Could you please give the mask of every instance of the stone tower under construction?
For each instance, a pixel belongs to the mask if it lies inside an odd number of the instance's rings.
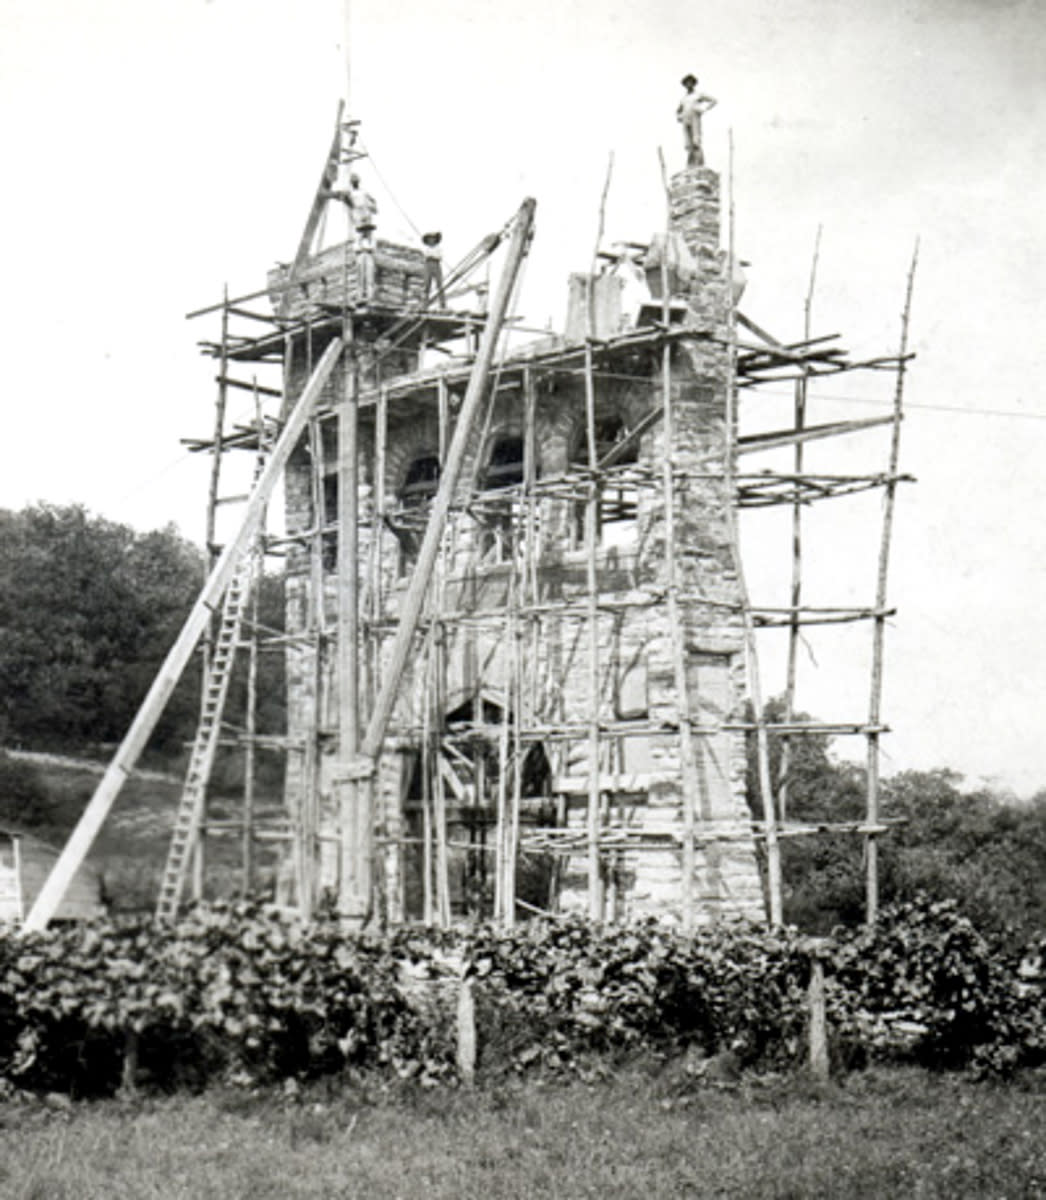
[[[719,175],[695,161],[667,182],[667,229],[596,254],[590,272],[570,276],[564,331],[525,342],[511,306],[533,232],[533,199],[443,276],[440,233],[421,236],[423,249],[376,237],[376,206],[353,170],[343,191],[334,187],[342,168],[366,157],[341,104],[323,173],[293,261],[271,271],[267,287],[195,311],[221,315],[220,338],[199,343],[218,363],[214,434],[186,442],[212,458],[205,533],[211,566],[199,596],[24,924],[35,931],[52,919],[182,674],[203,644],[201,708],[157,895],[156,916],[173,920],[189,884],[193,897],[264,892],[305,919],[331,903],[348,925],[490,917],[505,925],[529,915],[581,911],[600,921],[651,917],[686,929],[720,919],[784,920],[780,838],[848,834],[862,838],[868,921],[879,909],[878,847],[890,824],[880,813],[879,769],[889,564],[899,460],[914,258],[908,273],[898,352],[852,361],[833,335],[814,336],[809,322],[820,240],[815,243],[802,340],[781,341],[738,309],[744,265],[721,247]],[[840,547],[808,546],[807,507],[860,493],[883,497],[872,599],[804,594],[803,560],[828,558]],[[799,713],[797,659],[808,626],[871,630],[868,714],[822,722]],[[865,739],[865,812],[805,821],[794,747],[803,736]],[[739,511],[790,511],[791,581],[771,607],[751,603],[739,554]],[[832,419],[811,390],[817,380],[857,371],[894,375],[889,413]],[[806,443],[866,433],[886,444],[885,466],[850,459],[829,471],[811,469]],[[781,705],[762,706],[756,630],[788,637]],[[285,621],[263,619],[259,602],[266,563],[281,561]],[[345,201],[352,230],[344,243],[314,251],[330,201]],[[254,468],[248,492],[231,488],[231,463],[246,450]],[[241,389],[253,394],[254,420],[231,415],[230,398]],[[736,398],[766,384],[740,429]],[[754,751],[759,795],[746,797],[746,749]],[[268,532],[269,510],[283,508],[284,530]],[[286,668],[281,679],[260,667],[265,655]],[[272,312],[244,305],[268,291]],[[781,739],[772,778],[769,735]],[[846,521],[830,523],[836,537],[851,537]]]
[[[652,916],[686,926],[726,917],[762,918],[764,902],[745,787],[743,631],[730,506],[731,271],[720,245],[719,177],[707,167],[690,167],[670,180],[670,229],[571,282],[567,329],[501,355],[492,366],[450,490],[431,575],[417,580],[419,551],[434,510],[489,311],[427,310],[422,253],[389,243],[336,247],[309,261],[285,301],[289,313],[308,319],[287,346],[287,405],[293,403],[332,338],[343,337],[347,349],[325,385],[309,436],[303,438],[286,471],[288,734],[303,746],[287,765],[287,805],[317,863],[289,867],[286,887],[337,894],[345,911],[397,920],[581,910],[606,920]],[[392,692],[390,718],[374,762],[358,764],[359,739],[382,687]],[[392,650],[413,590],[421,592],[421,615],[402,666]],[[456,342],[457,352],[431,365],[439,343]],[[269,281],[278,299],[288,276],[276,271]]]

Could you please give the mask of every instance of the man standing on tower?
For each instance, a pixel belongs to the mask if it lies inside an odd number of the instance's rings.
[[[702,145],[701,120],[702,115],[716,105],[717,101],[711,97],[696,91],[698,80],[693,74],[688,74],[681,81],[686,93],[677,108],[677,119],[682,123],[688,167],[704,165]]]
[[[377,204],[373,197],[363,189],[359,175],[354,173],[349,177],[349,187],[345,190],[332,189],[327,194],[330,198],[340,200],[346,205],[350,223],[355,234],[355,242],[359,268],[359,290],[361,299],[372,299],[375,290],[376,268],[374,256],[374,234],[377,211]]]
[[[362,243],[367,244],[374,230],[377,211],[377,204],[373,197],[362,188],[359,175],[354,173],[350,177],[348,190],[330,190],[327,194],[330,198],[341,200],[347,206],[351,223]]]

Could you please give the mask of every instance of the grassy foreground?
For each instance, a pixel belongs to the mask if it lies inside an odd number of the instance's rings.
[[[0,1107],[0,1195],[17,1200],[162,1200],[420,1197],[493,1200],[527,1197],[771,1197],[775,1198],[1034,1197],[1046,1196],[1046,1140],[1042,1139],[1046,1079],[1032,1074],[1006,1087],[913,1071],[867,1071],[822,1088],[782,1079],[744,1081],[732,1088],[705,1086],[680,1097],[665,1076],[635,1068],[597,1085],[519,1082],[481,1087],[474,1092],[401,1090],[395,1095],[346,1086],[292,1097],[217,1091],[200,1096],[84,1104],[65,1109],[12,1101]]]

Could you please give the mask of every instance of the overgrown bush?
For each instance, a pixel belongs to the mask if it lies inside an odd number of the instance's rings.
[[[938,901],[925,896],[889,907],[873,927],[850,932],[837,939],[829,982],[829,1012],[840,1039],[860,1047],[870,1058],[913,1060],[927,1066],[972,1066],[994,1073],[1004,1073],[1023,1063],[1036,1062],[1043,1056],[1046,1022],[1042,996],[1035,989],[1022,989],[1018,977],[1019,958],[988,942],[960,912],[955,901]]]
[[[362,1069],[428,1084],[453,1077],[458,987],[462,976],[474,979],[481,1064],[491,1071],[580,1071],[637,1052],[668,1055],[689,1047],[709,1055],[729,1049],[741,1064],[782,1066],[800,1062],[806,1023],[807,943],[792,932],[720,925],[687,937],[653,923],[608,928],[577,918],[536,921],[506,931],[484,926],[446,932],[412,928],[377,936],[348,934],[331,919],[301,926],[269,908],[243,902],[197,908],[171,928],[126,919],[26,936],[0,935],[0,1074],[23,1087],[109,1093],[118,1086],[126,1055],[155,1086],[178,1087],[216,1080],[260,1082]],[[951,904],[922,900],[888,910],[872,930],[840,932],[827,948],[829,1013],[833,1035],[851,1056],[1002,1072],[1044,1058],[1046,1021],[1041,994],[1018,979],[1017,962],[993,948]]]
[[[740,926],[718,926],[688,938],[654,923],[608,928],[576,918],[556,922],[532,922],[507,932],[489,928],[474,933],[469,948],[477,972],[496,1003],[489,1006],[500,1020],[524,1017],[531,1038],[524,1054],[557,1064],[568,1063],[575,1053],[629,1050],[641,1046],[665,1051],[696,1042],[709,1054],[734,1044],[752,1061],[794,1057],[803,1020],[803,984],[807,967],[794,935]]]
[[[0,826],[12,826],[21,830],[50,830],[56,819],[56,807],[51,800],[37,770],[30,763],[18,760],[0,751]]]

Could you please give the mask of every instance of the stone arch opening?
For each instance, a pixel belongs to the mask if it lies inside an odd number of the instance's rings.
[[[466,701],[445,715],[441,737],[426,755],[419,749],[411,753],[404,816],[411,848],[405,867],[405,912],[411,919],[424,917],[424,869],[435,860],[434,851],[426,856],[423,847],[426,837],[435,841],[437,788],[442,792],[442,806],[445,816],[451,917],[486,918],[493,917],[495,858],[499,805],[511,802],[519,779],[521,829],[556,825],[556,809],[552,795],[553,775],[549,757],[540,742],[522,746],[518,765],[511,754],[503,761],[501,727],[510,716],[498,701],[482,694]],[[546,910],[552,906],[557,879],[553,855],[520,850],[515,869],[518,916],[525,917],[535,909]]]

